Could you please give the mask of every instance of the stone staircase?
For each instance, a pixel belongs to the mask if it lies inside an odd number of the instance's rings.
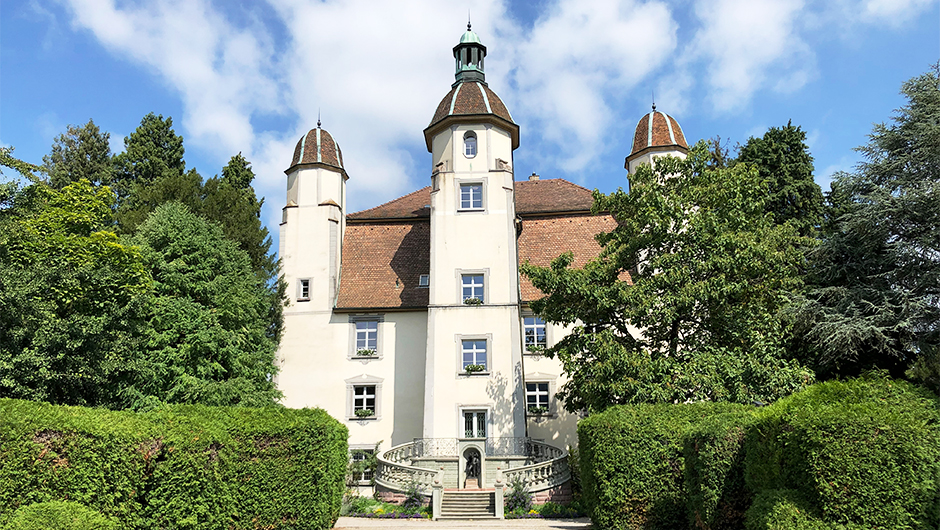
[[[495,493],[491,491],[443,491],[440,519],[477,519],[484,518],[491,519],[495,518]]]

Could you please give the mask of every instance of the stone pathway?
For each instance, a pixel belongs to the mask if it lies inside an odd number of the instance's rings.
[[[428,519],[383,519],[344,517],[340,517],[334,528],[339,529],[374,529],[378,528],[442,530],[466,530],[482,528],[535,529],[578,530],[587,530],[591,528],[590,518],[568,519],[524,519],[502,520],[491,519],[469,520],[452,520],[432,521]]]

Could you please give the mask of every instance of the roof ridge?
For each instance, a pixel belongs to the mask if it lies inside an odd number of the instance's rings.
[[[566,179],[562,177],[556,177],[552,178],[547,178],[541,179],[533,182],[554,181],[562,181],[589,192],[593,192],[593,190],[577,184]],[[527,182],[532,182],[534,181],[521,180],[516,182],[522,183]]]
[[[349,215],[355,215],[360,214],[381,208],[401,200],[405,198],[419,193],[427,189],[430,189],[431,186],[426,186],[414,191],[390,200],[386,202],[368,209],[362,210],[355,212],[350,213]]]

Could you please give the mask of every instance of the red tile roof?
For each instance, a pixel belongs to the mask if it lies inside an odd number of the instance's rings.
[[[381,309],[426,307],[428,303],[428,288],[417,288],[419,275],[429,273],[430,243],[430,209],[423,206],[430,204],[430,187],[426,187],[377,207],[348,215],[343,249],[340,292],[337,303],[338,309]],[[588,213],[593,202],[591,191],[562,179],[515,182],[517,214],[522,218],[522,229],[518,242],[520,264],[527,260],[532,264],[546,266],[557,256],[568,251],[574,252],[574,266],[579,267],[598,254],[601,248],[594,239],[595,234],[613,229],[617,224],[610,215],[593,216]],[[530,301],[544,296],[523,276],[521,283],[522,301]]]
[[[448,116],[467,115],[494,114],[512,123],[512,118],[506,106],[496,94],[484,83],[477,81],[457,83],[440,102],[430,124],[434,124]]]
[[[687,151],[688,146],[681,128],[676,120],[667,114],[654,110],[641,118],[636,128],[631,157],[649,148],[676,146]]]
[[[318,127],[312,129],[299,140],[295,148],[290,168],[300,164],[314,164],[318,163],[342,169],[343,165],[341,149],[328,131]]]

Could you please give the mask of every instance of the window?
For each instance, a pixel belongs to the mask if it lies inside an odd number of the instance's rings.
[[[358,417],[365,417],[374,416],[376,412],[376,385],[355,385],[353,388],[353,414]],[[366,411],[371,412],[371,414],[367,414]]]
[[[547,346],[546,327],[545,321],[538,317],[530,316],[523,318],[525,343],[525,347],[528,352],[536,351]]]
[[[473,158],[477,153],[477,139],[475,133],[469,130],[464,136],[464,155],[468,158]]]
[[[484,300],[484,274],[463,274],[461,277],[461,286],[462,290],[461,299],[465,304],[468,299],[477,299],[482,303]]]
[[[357,352],[363,350],[370,350],[373,352],[377,352],[378,326],[378,321],[374,320],[360,320],[355,322],[356,330],[356,348]]]
[[[429,285],[429,275],[427,274],[423,274],[419,276],[419,287],[428,287]]]
[[[460,209],[466,210],[471,209],[483,210],[483,187],[482,183],[460,184]]]
[[[549,382],[526,382],[526,409],[529,414],[543,414],[549,412]]]
[[[482,366],[482,371],[487,371],[487,341],[484,339],[478,339],[474,340],[462,340],[462,367],[465,371],[470,366]]]
[[[298,301],[308,301],[310,298],[310,279],[299,279],[298,284],[298,290],[297,297]]]
[[[486,438],[486,411],[464,411],[464,438]]]
[[[364,485],[370,484],[373,478],[374,468],[369,464],[373,464],[372,457],[374,454],[374,449],[354,449],[352,447],[350,458],[352,465],[352,481],[357,484]]]

